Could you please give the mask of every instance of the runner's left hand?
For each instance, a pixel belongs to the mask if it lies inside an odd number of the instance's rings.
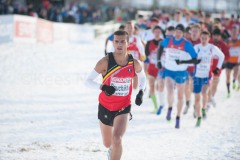
[[[144,91],[140,90],[136,97],[135,102],[136,105],[140,106],[142,104],[143,92]]]

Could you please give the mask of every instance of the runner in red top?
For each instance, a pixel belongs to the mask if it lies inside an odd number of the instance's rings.
[[[130,105],[131,103],[132,84],[132,80],[135,75],[134,70],[133,59],[131,55],[129,55],[128,63],[124,66],[121,66],[117,64],[112,53],[109,53],[108,58],[109,58],[108,65],[108,69],[107,73],[103,76],[103,85],[112,86],[116,89],[116,90],[112,96],[110,97],[106,95],[104,91],[101,92],[99,96],[99,103],[103,106],[110,111],[118,111],[125,108],[125,107]]]
[[[221,34],[221,30],[217,28],[216,27],[213,31],[212,36],[212,40],[209,42],[216,46],[224,53],[225,57],[223,68],[224,68],[225,64],[227,61],[229,57],[229,48],[227,44],[222,40]],[[219,78],[221,73],[221,69],[220,68],[217,72],[217,74],[212,75],[212,82],[210,88],[209,96],[210,104],[212,104],[214,107],[216,104],[214,99],[215,93],[216,95],[217,87],[219,82]],[[218,61],[218,57],[213,57],[213,59],[211,69],[211,74],[215,69],[216,71]]]
[[[194,64],[190,64],[187,70],[188,72],[188,80],[186,81],[185,92],[186,105],[184,109],[183,114],[187,114],[188,110],[190,106],[191,95],[193,90],[193,79],[192,79],[194,75],[195,70],[195,66]],[[193,46],[197,44],[201,43],[200,40],[201,26],[198,24],[194,24],[191,28],[190,34],[190,39],[188,39],[192,44]]]
[[[89,75],[86,80],[86,84],[90,87],[103,90],[99,95],[98,118],[100,122],[100,127],[103,140],[103,144],[109,149],[108,158],[114,160],[120,160],[122,152],[122,138],[125,132],[127,127],[128,119],[131,108],[132,81],[135,74],[137,74],[139,82],[139,91],[136,97],[135,104],[140,106],[142,103],[143,91],[146,85],[146,77],[139,61],[135,59],[131,55],[127,53],[127,48],[129,40],[128,33],[124,31],[116,31],[114,34],[113,47],[114,45],[114,52],[110,53],[100,60],[97,63],[95,67]],[[99,75],[100,73],[103,77],[102,84],[98,84],[95,80]]]
[[[150,89],[150,96],[154,105],[154,108],[153,113],[156,113],[158,108],[157,101],[155,93],[155,88],[156,78],[158,74],[158,68],[156,67],[157,61],[157,54],[159,42],[163,39],[160,38],[162,33],[161,29],[159,26],[155,26],[153,30],[154,38],[154,39],[147,42],[145,50],[146,56],[147,56],[149,60],[148,71],[148,77]]]

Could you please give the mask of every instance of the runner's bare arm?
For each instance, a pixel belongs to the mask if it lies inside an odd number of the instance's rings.
[[[103,57],[101,60],[98,61],[94,69],[97,73],[104,75],[105,75],[106,71],[107,71],[108,61],[108,56]]]
[[[107,70],[108,60],[108,56],[103,57],[101,60],[100,59],[97,63],[94,69],[90,72],[85,81],[85,85],[91,88],[96,89],[101,89],[102,85],[103,84],[98,83],[95,81],[96,79],[99,75],[100,74],[105,75],[105,74]]]

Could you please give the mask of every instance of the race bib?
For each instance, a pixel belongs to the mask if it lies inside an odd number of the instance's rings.
[[[188,65],[189,64],[183,64],[177,65],[176,60],[189,60],[191,59],[190,55],[186,52],[178,49],[172,48],[167,48],[166,50],[165,59],[166,57],[165,62],[165,66],[168,70],[175,71],[183,71],[187,69]]]
[[[230,56],[234,57],[238,57],[239,56],[240,48],[238,47],[232,47],[231,49],[230,47],[229,53],[230,51]]]
[[[196,67],[196,77],[205,78],[209,76],[210,67],[211,61],[211,56],[203,56],[198,58],[202,60],[201,61]]]
[[[129,94],[131,83],[131,78],[123,78],[113,77],[112,76],[111,81],[110,85],[114,87],[115,87],[116,90],[114,94],[112,95],[119,96],[127,96]]]
[[[156,64],[157,62],[157,53],[153,52],[155,53],[151,53],[150,57],[150,61],[152,64]]]
[[[171,49],[168,49],[167,60],[170,61],[174,61],[175,63],[175,60],[180,59],[180,52],[181,54],[180,50],[177,50],[173,48],[169,48]]]

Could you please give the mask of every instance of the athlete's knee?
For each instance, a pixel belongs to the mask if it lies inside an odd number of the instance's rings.
[[[183,96],[178,96],[178,102],[183,102]]]
[[[154,90],[155,85],[153,84],[155,83],[151,83],[149,84],[150,90]]]
[[[164,90],[164,83],[160,82],[158,84],[158,90],[159,92],[163,92]]]
[[[184,92],[182,92],[178,91],[178,100],[183,100],[184,98]]]
[[[195,96],[195,104],[199,104],[200,102],[200,97],[199,96]]]
[[[163,92],[164,90],[164,86],[159,86],[158,90],[159,92]]]
[[[113,134],[113,145],[116,146],[117,146],[121,145],[122,141],[122,136],[118,134]]]

